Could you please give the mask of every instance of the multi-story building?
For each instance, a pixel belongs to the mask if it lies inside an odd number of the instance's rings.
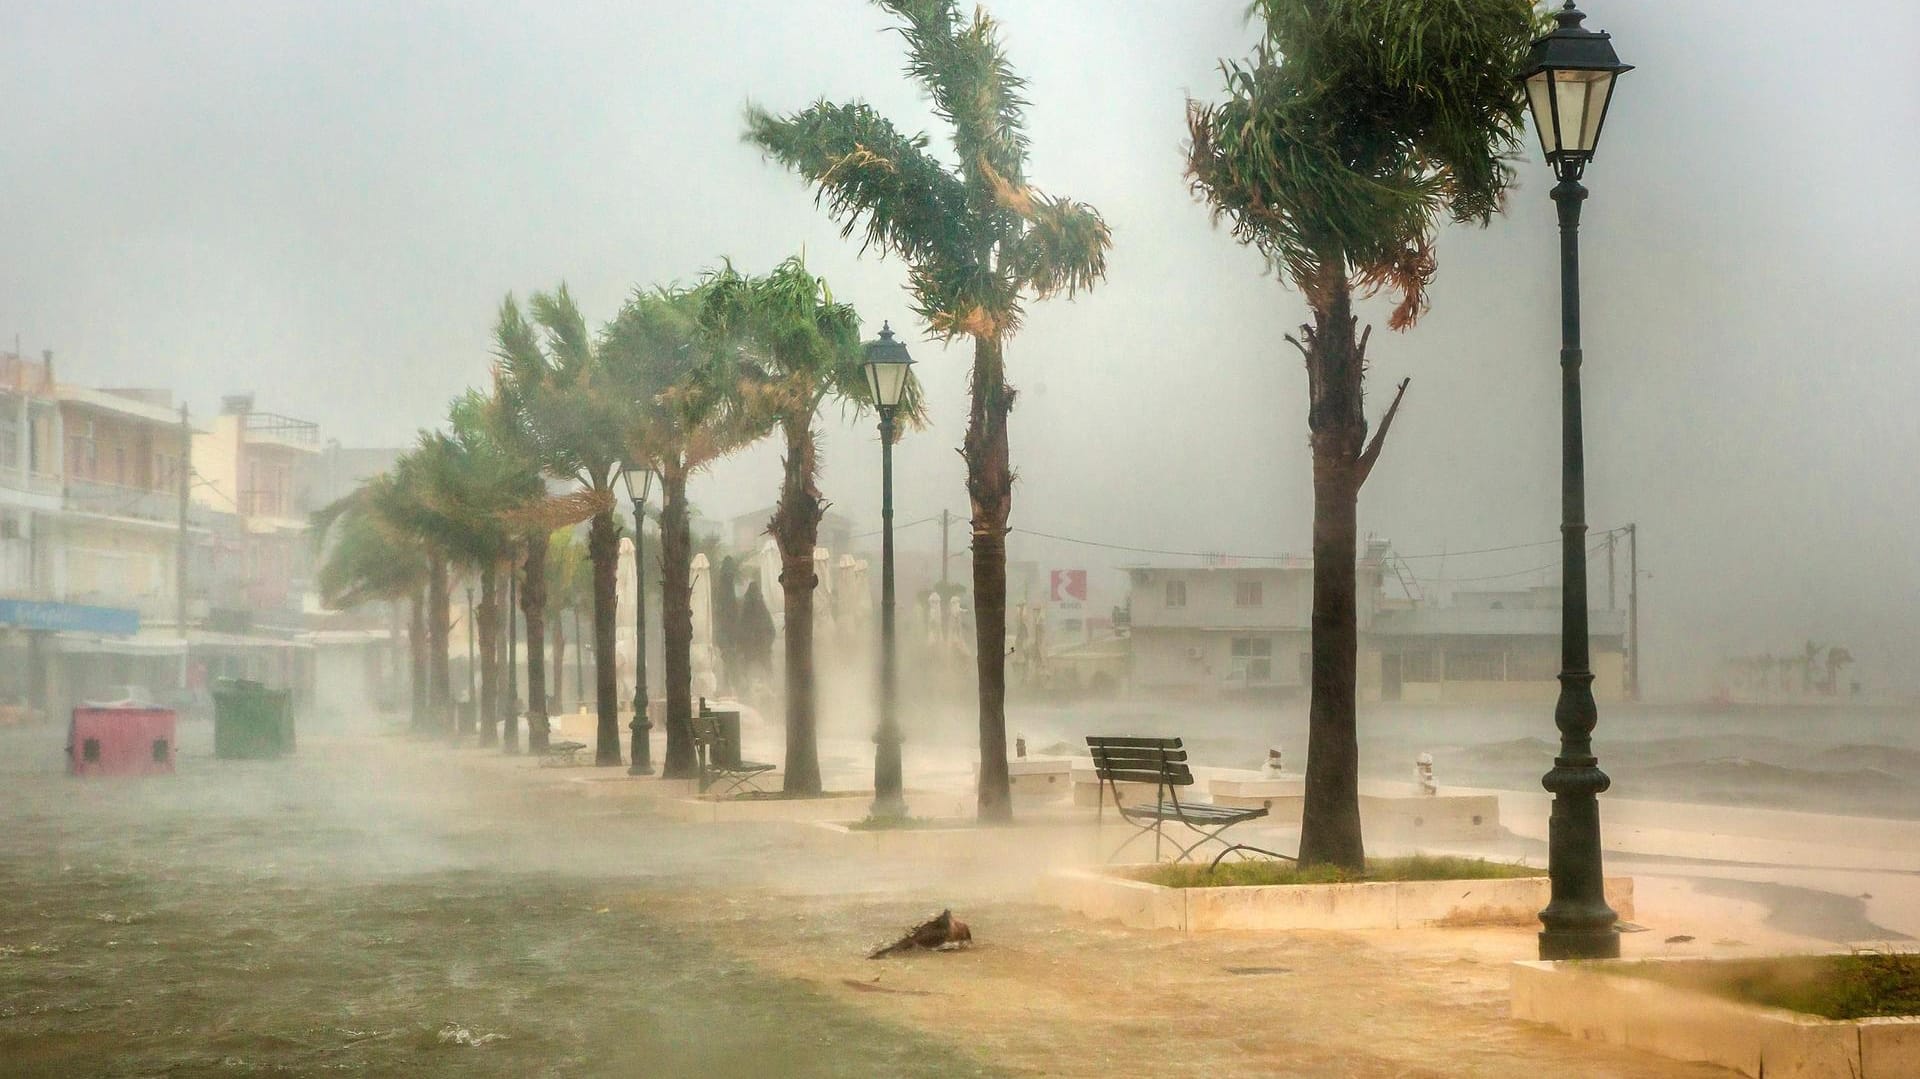
[[[1140,692],[1203,695],[1238,693],[1302,694],[1311,681],[1312,562],[1306,558],[1253,565],[1215,564],[1196,567],[1132,566],[1129,606],[1133,687]],[[1357,563],[1356,611],[1359,634],[1357,688],[1361,700],[1435,703],[1550,702],[1558,692],[1560,614],[1558,586],[1503,592],[1459,592],[1445,606],[1388,597],[1385,583],[1392,556],[1386,544],[1373,540]],[[1624,618],[1619,611],[1593,610],[1589,617],[1595,697],[1617,700],[1623,692]]]
[[[56,382],[50,352],[38,364],[13,354],[0,357],[0,522],[0,625],[8,644],[0,670],[0,703],[50,714],[116,686],[141,685],[161,694],[180,685],[186,650],[178,584],[181,545],[207,533],[205,514],[195,514],[180,498],[188,430],[165,391],[93,389]]]

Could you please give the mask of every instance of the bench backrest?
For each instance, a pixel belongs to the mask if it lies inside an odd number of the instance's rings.
[[[1097,777],[1104,783],[1137,783],[1168,787],[1192,785],[1194,781],[1180,738],[1088,736],[1086,740],[1092,756]]]

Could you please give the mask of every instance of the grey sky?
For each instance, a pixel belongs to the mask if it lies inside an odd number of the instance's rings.
[[[204,414],[224,391],[255,389],[262,407],[310,417],[348,444],[400,442],[487,369],[487,331],[499,297],[568,282],[597,322],[635,285],[693,276],[723,255],[755,271],[798,249],[871,321],[909,322],[898,262],[857,258],[798,182],[738,142],[741,106],[866,97],[906,127],[934,127],[878,11],[854,0],[789,3],[0,3],[0,337],[56,351],[63,378],[93,384],[172,385]],[[1631,63],[1589,183],[1585,256],[1590,517],[1594,526],[1641,522],[1649,681],[1674,693],[1704,690],[1704,668],[1725,651],[1789,650],[1808,637],[1850,645],[1869,683],[1920,687],[1920,567],[1905,538],[1920,503],[1920,381],[1909,336],[1920,234],[1906,194],[1920,142],[1920,79],[1897,47],[1920,32],[1911,4],[1596,0],[1587,9]],[[1192,201],[1179,171],[1184,97],[1217,95],[1216,59],[1246,51],[1243,0],[1001,0],[993,6],[1032,94],[1033,178],[1101,208],[1116,233],[1109,283],[1088,298],[1036,306],[1008,355],[1017,386],[1015,526],[1179,550],[1305,551],[1311,522],[1301,369],[1279,337],[1305,310]],[[1411,333],[1374,335],[1375,404],[1406,374],[1414,387],[1362,505],[1362,524],[1413,554],[1552,539],[1558,511],[1555,239],[1545,171],[1530,151],[1506,219],[1443,236],[1432,314]],[[965,506],[956,447],[964,419],[964,354],[917,341],[936,425],[899,452],[900,520]],[[844,513],[874,519],[878,456],[869,430],[834,424],[823,487]],[[778,454],[767,446],[720,466],[693,494],[719,517],[771,502]],[[1098,571],[1130,558],[1016,537],[1016,554]],[[1552,547],[1444,563],[1450,577],[1505,573],[1554,560]]]

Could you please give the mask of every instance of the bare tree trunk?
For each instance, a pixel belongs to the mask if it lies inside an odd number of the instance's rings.
[[[449,570],[443,555],[435,551],[430,555],[428,624],[431,728],[440,734],[451,734],[455,727],[451,691],[450,660],[448,648],[451,619],[449,588]]]
[[[1309,379],[1309,423],[1314,479],[1312,649],[1308,757],[1299,856],[1301,865],[1332,864],[1357,872],[1365,867],[1358,797],[1357,692],[1357,498],[1375,461],[1401,399],[1396,395],[1370,445],[1364,409],[1365,334],[1357,335],[1344,259],[1338,253],[1324,258],[1320,279],[1307,292],[1315,323],[1302,328],[1305,342],[1295,342],[1305,356]]]
[[[588,545],[592,571],[595,698],[597,729],[595,761],[597,765],[613,766],[623,764],[621,731],[618,718],[619,692],[616,682],[615,626],[617,615],[617,578],[620,528],[611,511],[595,514],[590,523]]]
[[[692,624],[691,545],[689,511],[686,502],[686,471],[682,467],[670,466],[661,468],[662,504],[660,519],[660,541],[662,572],[661,611],[666,687],[667,747],[661,775],[665,778],[691,778],[696,770],[692,732],[691,666]]]
[[[782,554],[781,580],[785,607],[786,750],[783,790],[789,793],[816,794],[822,791],[817,742],[813,604],[818,582],[812,559],[824,506],[815,482],[817,448],[809,417],[791,419],[784,424],[787,446],[780,500],[769,528]]]
[[[968,488],[973,511],[973,552],[980,749],[978,815],[981,820],[1004,821],[1012,818],[1005,723],[1006,529],[1012,505],[1012,476],[1007,422],[1016,394],[1005,382],[1002,345],[998,338],[977,337],[971,383],[971,412],[962,452],[968,467]]]
[[[545,611],[546,599],[545,564],[549,539],[545,530],[536,530],[526,537],[520,600],[525,625],[526,661],[528,696],[527,740],[529,753],[539,755],[546,754],[550,741],[550,728],[547,711],[545,656]]]
[[[410,623],[408,636],[410,672],[410,711],[411,727],[415,732],[427,729],[429,721],[428,669],[429,645],[427,638],[427,599],[424,589],[419,589],[409,600]]]
[[[496,745],[498,741],[498,703],[499,685],[498,648],[500,607],[497,598],[498,580],[497,563],[485,559],[480,566],[481,598],[475,614],[478,643],[479,681],[478,724],[478,744],[484,747]]]

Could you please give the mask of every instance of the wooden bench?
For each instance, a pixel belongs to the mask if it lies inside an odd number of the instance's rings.
[[[577,766],[579,754],[588,748],[586,744],[578,741],[550,741],[540,763],[542,767]]]
[[[1234,825],[1267,816],[1266,807],[1233,807],[1179,799],[1178,788],[1193,785],[1194,779],[1180,738],[1087,736],[1099,783],[1105,786],[1121,818],[1138,829],[1108,856],[1110,861],[1135,840],[1152,833],[1155,843],[1155,860],[1159,861],[1163,839],[1179,849],[1174,861],[1186,861],[1198,847],[1210,842],[1222,844],[1223,848],[1210,865],[1211,869],[1233,851],[1249,851],[1287,860],[1297,860],[1290,856],[1244,844],[1230,843],[1220,835]],[[1156,788],[1154,803],[1127,805],[1120,799],[1120,783],[1151,784]],[[1179,823],[1200,836],[1190,844],[1182,846],[1179,838],[1164,836],[1166,824]],[[1097,815],[1103,815],[1106,799],[1102,799]]]
[[[718,714],[708,708],[703,699],[699,711],[690,719],[699,771],[698,791],[703,794],[715,786],[724,783],[723,796],[749,791],[764,793],[758,782],[760,776],[775,769],[776,765],[740,759],[739,749],[721,727]]]

